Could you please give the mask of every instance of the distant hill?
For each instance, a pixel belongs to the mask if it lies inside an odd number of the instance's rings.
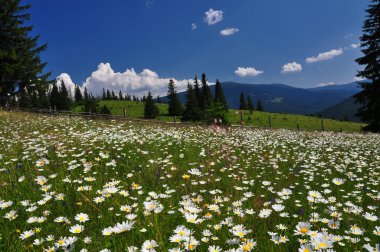
[[[297,114],[312,114],[317,113],[335,105],[350,97],[360,91],[356,83],[352,83],[343,85],[335,85],[306,89],[294,87],[282,84],[247,84],[232,82],[224,82],[222,84],[223,90],[230,108],[237,109],[239,105],[240,94],[242,91],[245,95],[249,94],[252,98],[255,106],[259,98],[264,106],[265,111],[271,112]],[[180,92],[179,96],[182,102],[185,103],[185,92]],[[214,92],[214,87],[212,84],[211,88]],[[166,101],[165,97],[161,100]]]
[[[360,119],[355,115],[360,107],[360,104],[355,103],[355,99],[353,97],[349,97],[335,105],[328,108],[324,110],[319,113],[322,117],[329,118],[337,120],[345,120],[357,122],[360,122]]]

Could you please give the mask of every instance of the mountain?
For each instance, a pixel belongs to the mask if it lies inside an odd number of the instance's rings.
[[[232,82],[223,82],[222,85],[223,90],[230,108],[237,109],[239,105],[240,94],[242,91],[245,95],[249,94],[252,98],[255,106],[260,99],[264,107],[265,111],[271,112],[297,114],[310,114],[317,113],[335,105],[350,97],[360,91],[360,89],[355,87],[356,83],[352,83],[343,85],[334,85],[307,89],[294,87],[282,84],[247,84]],[[185,92],[180,92],[179,96],[182,103],[185,103]],[[212,92],[214,92],[214,86],[210,85]],[[166,101],[165,97],[161,100]]]
[[[319,114],[323,117],[328,118],[339,120],[343,120],[350,121],[360,122],[360,119],[355,115],[360,107],[360,104],[355,103],[355,99],[353,97],[349,97],[335,105],[328,108],[318,113]]]

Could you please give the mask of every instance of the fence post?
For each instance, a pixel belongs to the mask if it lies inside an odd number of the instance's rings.
[[[124,109],[124,117],[126,117],[126,109]]]
[[[241,109],[240,111],[240,124],[244,123],[243,122],[243,114]]]
[[[176,123],[176,115],[174,115],[174,123]]]
[[[270,115],[268,116],[269,122],[269,127],[272,128],[272,124],[271,117]]]
[[[299,131],[300,130],[299,125],[299,123],[297,123],[297,131]]]

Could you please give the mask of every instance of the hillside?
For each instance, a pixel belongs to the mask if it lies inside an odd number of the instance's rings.
[[[345,120],[357,122],[360,122],[360,119],[356,116],[355,116],[357,112],[360,107],[360,104],[355,103],[355,99],[353,97],[349,97],[341,102],[324,110],[319,113],[322,117],[334,119],[339,120]]]
[[[297,129],[297,123],[300,129],[313,130],[321,130],[321,118],[300,115],[263,112],[258,112],[256,111],[251,114],[246,110],[243,114],[243,125],[250,126],[269,127],[269,117],[270,117],[273,129],[274,128]],[[109,101],[100,101],[100,106],[107,105],[113,115],[124,115],[124,109],[126,112],[126,117],[143,118],[144,103],[140,102],[126,101]],[[345,122],[328,119],[323,119],[323,123],[325,130],[332,131],[338,131],[342,130],[351,132],[360,130],[363,124],[350,122]],[[156,119],[166,121],[173,121],[173,117],[167,115],[167,104],[158,104],[160,114]],[[229,123],[236,125],[240,125],[240,115],[238,110],[229,109],[228,118]],[[79,106],[73,109],[78,112],[82,109]],[[179,117],[176,121],[180,121]]]
[[[224,82],[222,85],[228,103],[231,108],[238,109],[240,94],[242,91],[245,95],[250,94],[255,105],[260,99],[266,111],[279,113],[302,114],[309,114],[316,113],[333,106],[359,92],[359,89],[356,83],[352,83],[343,85],[334,85],[322,87],[306,89],[293,87],[282,84],[247,84],[232,82]],[[180,92],[179,96],[182,102],[185,102],[185,92]],[[212,92],[214,91],[214,86],[210,85]],[[165,101],[165,96],[162,100]]]

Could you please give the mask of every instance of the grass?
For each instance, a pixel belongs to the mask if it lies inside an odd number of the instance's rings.
[[[301,248],[300,239],[315,252],[324,245],[337,251],[363,251],[364,244],[377,245],[380,236],[379,209],[380,182],[379,135],[370,134],[250,129],[235,128],[228,132],[190,125],[164,125],[151,122],[137,122],[98,120],[64,117],[53,117],[24,113],[0,111],[0,230],[0,251],[41,251],[51,249],[79,251],[135,251],[132,246],[146,252],[149,242],[157,252],[177,248],[181,251],[210,251],[214,248],[225,251],[297,251]],[[89,221],[80,222],[75,217],[81,213],[88,215]],[[72,232],[75,225],[81,225],[83,230],[79,233]],[[130,227],[119,228],[125,221],[129,221]],[[28,230],[32,236],[25,238]],[[110,236],[106,231],[110,227]]]
[[[270,126],[269,121],[269,117],[270,117],[273,128],[297,129],[297,124],[300,129],[305,130],[322,130],[322,118],[299,115],[283,114],[278,113],[260,112],[255,111],[251,114],[247,111],[243,111],[243,125],[249,126],[268,127]],[[144,103],[140,102],[126,101],[100,101],[100,106],[106,105],[110,109],[112,114],[117,115],[124,115],[124,109],[128,117],[143,118],[144,110]],[[323,125],[325,130],[330,131],[335,131],[358,132],[364,124],[360,123],[339,121],[330,119],[323,119]],[[240,111],[230,109],[227,117],[230,124],[240,125]],[[167,115],[167,104],[157,104],[161,113],[156,119],[166,121],[173,121],[173,117]],[[81,107],[75,107],[74,111],[80,111]],[[180,121],[179,117],[177,120]]]

